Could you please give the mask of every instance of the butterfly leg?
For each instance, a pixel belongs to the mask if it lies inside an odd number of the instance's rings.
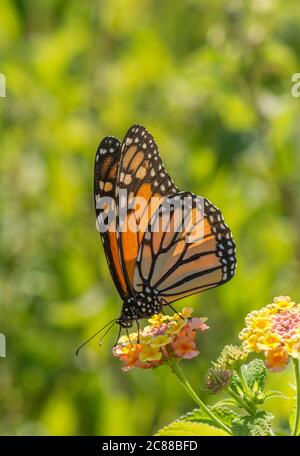
[[[182,319],[184,319],[180,314],[171,304],[167,303],[166,304],[167,306],[171,308],[172,311],[176,314]]]
[[[140,342],[140,327],[137,317],[135,321],[136,321],[138,335],[137,340],[137,344],[141,343]]]
[[[126,329],[127,336],[129,340],[131,347],[133,347],[133,345],[131,341],[129,332],[127,326]]]
[[[116,346],[120,338],[122,329],[122,326],[120,325],[117,338],[114,344],[114,346]]]

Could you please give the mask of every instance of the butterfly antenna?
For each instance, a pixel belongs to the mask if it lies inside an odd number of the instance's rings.
[[[109,322],[103,327],[99,330],[92,336],[78,347],[75,353],[76,357],[78,355],[79,351],[93,339],[104,330],[107,326],[111,325],[112,326],[108,329],[110,330],[115,323],[117,319],[114,319]]]
[[[101,338],[99,340],[99,345],[102,346],[102,342],[105,337],[109,332],[111,330],[115,323],[115,321],[113,321],[111,325],[105,332],[103,336],[101,336]]]

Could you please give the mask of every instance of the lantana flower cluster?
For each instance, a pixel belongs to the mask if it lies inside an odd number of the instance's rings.
[[[192,308],[184,308],[181,312],[171,316],[161,314],[155,315],[148,320],[148,325],[138,333],[137,331],[121,337],[113,349],[113,354],[123,362],[122,369],[126,371],[132,368],[142,368],[144,369],[157,367],[171,359],[191,359],[196,357],[199,353],[196,346],[196,330],[203,331],[208,329],[205,318],[201,318],[191,317],[193,310]]]
[[[262,352],[265,356],[265,363],[268,369],[275,372],[284,369],[287,365],[290,357],[300,359],[300,305],[292,301],[290,297],[285,296],[274,297],[274,302],[259,310],[251,312],[246,318],[246,326],[241,332],[239,336],[243,343],[244,350],[248,352]]]

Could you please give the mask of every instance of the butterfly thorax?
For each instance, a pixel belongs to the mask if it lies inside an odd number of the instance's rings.
[[[120,326],[125,327],[131,327],[134,321],[145,318],[150,318],[152,315],[160,313],[163,303],[163,299],[159,295],[158,291],[152,289],[149,287],[145,287],[141,293],[137,293],[133,296],[130,296],[124,301],[120,317],[117,322]]]

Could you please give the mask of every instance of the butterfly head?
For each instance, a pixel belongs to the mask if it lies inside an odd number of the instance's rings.
[[[144,318],[149,318],[155,314],[161,313],[162,304],[160,298],[154,293],[149,291],[148,293],[144,291],[143,293],[139,293],[134,297],[130,297],[126,299],[123,304],[122,311],[120,317],[117,321],[118,324],[123,327],[128,328],[132,326],[133,321]]]
[[[133,315],[126,310],[124,309],[124,305],[120,316],[116,321],[117,324],[124,328],[128,328],[132,327],[134,319]]]

